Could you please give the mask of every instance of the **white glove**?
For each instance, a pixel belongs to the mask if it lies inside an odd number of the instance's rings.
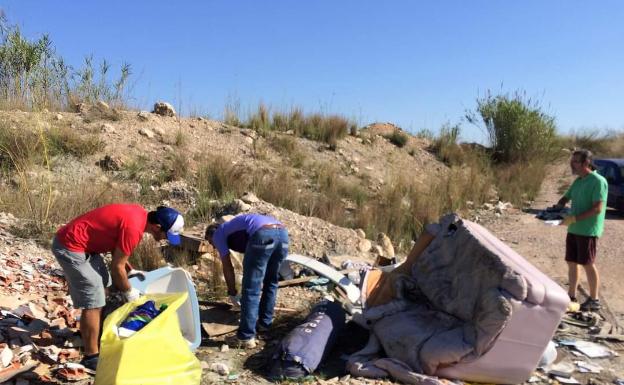
[[[123,293],[125,298],[127,302],[131,302],[137,300],[142,294],[139,290],[133,287],[131,289]]]
[[[231,305],[231,309],[235,311],[240,311],[241,309],[240,295],[229,295],[228,297],[228,301]]]

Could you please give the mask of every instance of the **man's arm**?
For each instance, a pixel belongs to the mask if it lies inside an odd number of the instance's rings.
[[[130,290],[131,286],[128,279],[125,266],[128,261],[129,256],[127,255],[118,248],[115,248],[112,254],[111,272],[112,280],[114,285],[118,290],[122,292],[126,292]]]
[[[602,210],[603,206],[603,201],[599,200],[601,201],[594,202],[591,208],[584,212],[576,216],[576,221],[580,221],[591,217],[600,214]]]
[[[231,260],[230,253],[228,253],[221,258],[222,264],[223,275],[227,286],[228,291],[228,295],[233,296],[237,295],[235,283],[235,277],[233,265]]]
[[[561,209],[565,207],[568,202],[571,200],[564,196],[557,202],[558,203],[554,206]]]

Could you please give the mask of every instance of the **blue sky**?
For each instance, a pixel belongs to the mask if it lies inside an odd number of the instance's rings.
[[[461,123],[463,140],[481,140],[484,136],[480,129],[462,121],[466,110],[475,108],[477,97],[489,89],[496,93],[520,90],[542,101],[545,111],[555,116],[560,132],[588,129],[624,129],[624,1],[427,1],[233,1],[84,1],[0,0],[0,5],[12,23],[19,25],[27,36],[34,38],[49,32],[60,54],[77,66],[86,54],[107,59],[118,67],[125,61],[133,65],[133,104],[146,109],[156,100],[167,100],[187,113],[196,112],[219,119],[227,102],[240,103],[242,113],[262,101],[278,110],[300,105],[307,111],[335,112],[358,119],[362,125],[374,121],[390,121],[414,132],[424,128],[436,132],[444,122]]]

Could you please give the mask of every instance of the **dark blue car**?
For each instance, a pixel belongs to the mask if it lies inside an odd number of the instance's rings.
[[[617,209],[620,213],[624,213],[624,159],[595,159],[593,163],[596,169],[608,182],[608,195],[607,206]]]

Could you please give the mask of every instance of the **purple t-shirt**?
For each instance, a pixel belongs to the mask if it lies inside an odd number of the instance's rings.
[[[254,234],[257,230],[266,225],[275,224],[282,224],[273,217],[257,214],[244,214],[238,216],[227,222],[219,226],[213,235],[213,244],[219,253],[221,258],[228,254],[230,249],[239,252],[244,253],[246,248],[249,237]]]

